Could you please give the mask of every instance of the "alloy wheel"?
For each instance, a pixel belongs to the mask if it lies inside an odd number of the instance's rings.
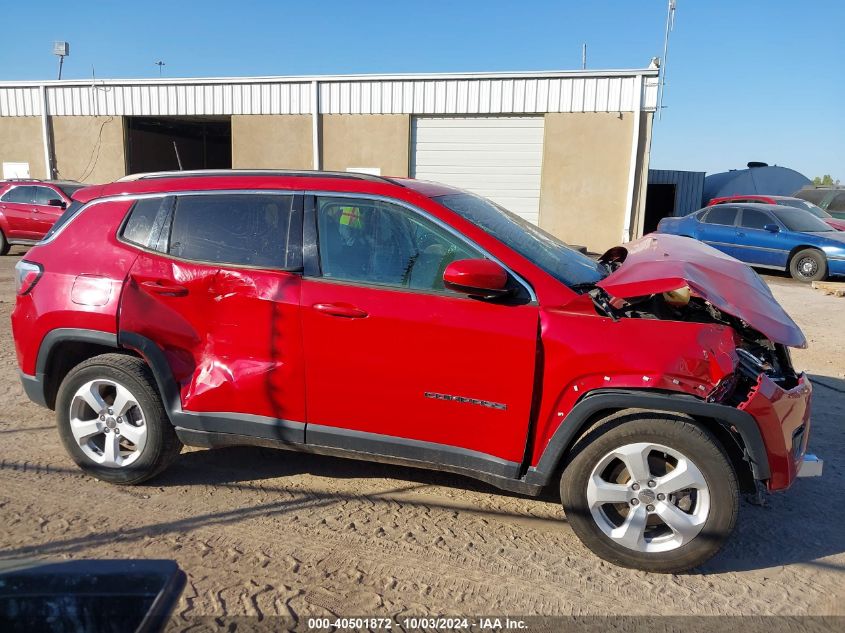
[[[597,463],[587,482],[587,502],[593,519],[605,535],[626,548],[640,552],[667,552],[687,544],[697,536],[706,522],[710,509],[710,492],[703,474],[691,459],[674,449],[655,443],[639,442],[622,446],[608,453]]]
[[[113,468],[123,468],[135,462],[143,452],[147,439],[147,426],[145,416],[136,397],[124,386],[110,379],[98,379],[84,383],[73,395],[70,405],[70,430],[75,440],[85,455],[98,465]]]

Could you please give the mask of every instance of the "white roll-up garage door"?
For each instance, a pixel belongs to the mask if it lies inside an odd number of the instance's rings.
[[[468,190],[488,198],[534,223],[538,223],[544,126],[543,117],[416,117],[413,122],[412,137],[412,177],[434,181]]]

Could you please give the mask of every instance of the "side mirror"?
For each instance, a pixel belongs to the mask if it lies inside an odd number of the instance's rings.
[[[484,259],[467,259],[451,262],[446,268],[443,275],[445,288],[474,297],[491,298],[503,296],[509,293],[508,282],[508,274],[502,266],[490,260]]]
[[[780,230],[779,226],[775,224],[767,224],[763,227],[766,231],[774,233],[778,233]]]
[[[59,199],[51,199],[47,202],[48,206],[53,206],[62,208],[63,210],[66,209],[67,205],[63,200]]]

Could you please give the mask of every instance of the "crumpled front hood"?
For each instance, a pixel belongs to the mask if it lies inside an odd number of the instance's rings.
[[[774,342],[793,347],[806,347],[806,340],[801,330],[774,298],[769,288],[750,267],[727,255],[694,239],[666,234],[651,234],[622,246],[612,248],[599,259],[603,262],[623,262],[620,267],[596,285],[614,297],[623,299],[661,293],[688,286],[693,294],[707,301],[720,310],[742,320]]]

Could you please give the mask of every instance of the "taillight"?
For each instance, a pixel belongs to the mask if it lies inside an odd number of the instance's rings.
[[[31,291],[38,281],[43,273],[43,269],[41,265],[36,263],[20,260],[15,267],[16,274],[15,277],[15,284],[17,295],[24,295]]]

